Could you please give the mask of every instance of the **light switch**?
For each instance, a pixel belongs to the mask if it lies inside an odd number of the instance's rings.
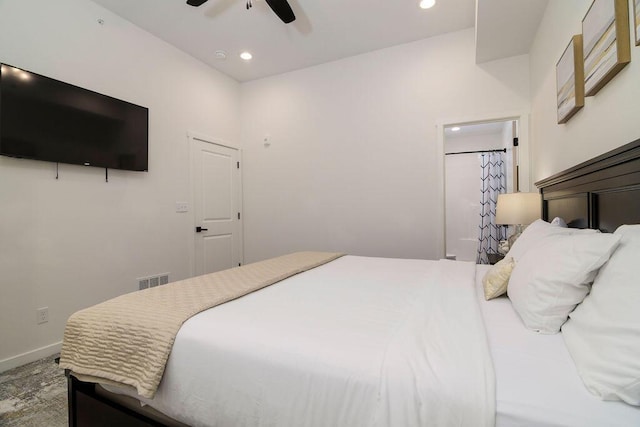
[[[179,213],[183,213],[188,212],[188,203],[186,202],[176,202],[176,212]]]

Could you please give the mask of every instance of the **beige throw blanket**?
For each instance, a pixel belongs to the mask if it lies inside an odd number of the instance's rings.
[[[142,397],[153,398],[161,379],[176,335],[182,324],[193,315],[210,308],[237,298],[270,285],[291,276],[334,260],[343,254],[315,252],[300,252],[235,268],[171,283],[163,286],[123,295],[75,313],[67,320],[60,362],[62,368],[69,369],[80,378],[107,383],[132,386]]]

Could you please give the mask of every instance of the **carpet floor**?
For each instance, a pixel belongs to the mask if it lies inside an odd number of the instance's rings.
[[[64,427],[68,425],[67,401],[67,384],[64,372],[55,362],[55,356],[51,356],[23,366],[4,372],[0,374],[0,427]]]

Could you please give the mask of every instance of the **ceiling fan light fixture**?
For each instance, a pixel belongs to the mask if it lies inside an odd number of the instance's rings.
[[[240,58],[246,61],[247,61],[251,60],[253,56],[252,55],[250,52],[246,51],[240,53]]]
[[[187,4],[191,6],[198,7],[205,3],[208,0],[187,0]]]
[[[428,9],[434,6],[436,2],[436,0],[421,0],[419,4],[420,8],[424,9]]]
[[[268,5],[277,16],[286,24],[293,22],[296,18],[294,13],[289,4],[287,0],[265,0]],[[191,6],[198,7],[209,0],[187,0],[186,3]],[[252,6],[252,0],[246,0],[246,9],[249,10]]]

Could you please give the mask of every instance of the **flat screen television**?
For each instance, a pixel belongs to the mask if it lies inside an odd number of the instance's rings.
[[[0,155],[105,168],[138,171],[148,171],[148,110],[149,109],[5,64],[0,64]]]

